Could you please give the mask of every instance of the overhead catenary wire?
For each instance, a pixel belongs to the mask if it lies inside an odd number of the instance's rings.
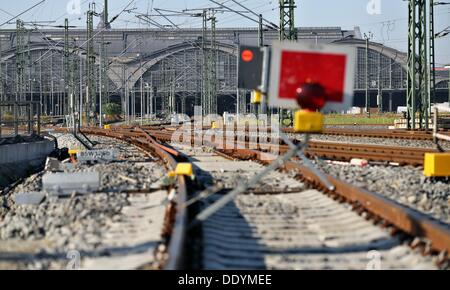
[[[37,3],[29,8],[18,14],[14,16],[10,19],[9,19],[3,23],[1,25],[0,23],[0,27],[1,27],[6,24],[7,24],[11,21],[17,18],[31,10],[45,2],[47,0],[43,0],[38,3]]]
[[[104,31],[108,29],[106,25],[105,27],[104,27],[95,33],[91,38],[88,39],[80,45],[79,46],[81,47],[85,45],[91,40],[93,39]],[[135,0],[131,0],[125,7],[125,8],[120,11],[117,15],[113,17],[111,21],[108,22],[111,23],[119,17],[131,4],[135,2]],[[42,58],[48,54],[50,50],[49,50],[36,60],[36,61],[40,61]],[[61,44],[62,42],[62,40],[59,41],[59,42],[55,44],[55,46]]]
[[[260,16],[260,14],[258,14],[241,4],[235,0],[231,0],[232,2],[241,7],[245,9],[254,15],[259,18]],[[272,26],[273,28],[278,29],[279,29],[278,25],[277,25],[263,17],[262,16],[262,20],[266,22]]]
[[[235,13],[251,21],[259,24],[259,20],[254,19],[250,17],[239,11],[233,9],[218,2],[214,0],[209,0],[209,1],[218,5],[223,8]],[[277,28],[272,26],[272,25],[262,24],[266,27],[270,29],[279,29]]]

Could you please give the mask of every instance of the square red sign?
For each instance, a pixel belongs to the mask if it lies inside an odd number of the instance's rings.
[[[269,90],[268,94],[269,106],[277,108],[299,109],[299,106],[296,100],[298,88],[308,82],[317,83],[324,87],[328,96],[325,105],[321,111],[325,113],[330,112],[343,112],[352,107],[354,91],[356,49],[351,46],[334,44],[324,45],[315,45],[306,43],[284,42],[274,42],[272,46],[270,65]]]
[[[336,54],[300,51],[281,51],[281,61],[279,79],[279,87],[278,94],[280,99],[296,99],[297,93],[297,89],[306,83],[319,83],[325,88],[327,95],[327,101],[336,102],[343,102],[344,98],[347,56],[343,54]]]

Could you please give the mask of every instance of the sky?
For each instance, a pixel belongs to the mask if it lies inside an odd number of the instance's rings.
[[[307,27],[338,26],[344,29],[352,29],[356,26],[360,27],[363,33],[372,33],[375,41],[403,51],[407,51],[407,2],[402,0],[296,0],[297,7],[295,17],[295,26]],[[206,7],[219,7],[210,0],[109,0],[110,18],[120,13],[116,21],[112,24],[113,28],[121,28],[150,27],[139,20],[134,14],[122,11],[127,7],[134,12],[142,13],[157,14],[154,8],[165,9],[180,11],[186,9],[200,9]],[[86,18],[85,13],[91,0],[45,0],[45,2],[19,17],[26,21],[52,21],[51,25],[61,25],[66,17],[70,19],[70,25],[75,25],[81,28],[86,27]],[[236,0],[240,3],[258,14],[263,14],[264,18],[278,25],[279,19],[278,0]],[[7,1],[3,0],[0,9],[0,24],[4,23],[11,18],[42,0],[23,0]],[[218,27],[257,27],[256,23],[234,13],[224,12],[217,14]],[[450,63],[450,35],[436,40],[436,59],[438,67]],[[435,7],[436,33],[450,26],[450,4]],[[201,18],[187,17],[171,17],[170,19],[176,24],[182,27],[202,27]],[[235,10],[244,11],[231,0],[212,0],[223,4]],[[103,8],[103,0],[96,0],[96,11],[101,12]],[[151,17],[160,24],[170,24],[163,17]],[[3,24],[0,28],[14,28],[16,24]],[[257,19],[255,15],[244,14],[253,19]],[[450,2],[450,0],[442,0],[441,2]]]

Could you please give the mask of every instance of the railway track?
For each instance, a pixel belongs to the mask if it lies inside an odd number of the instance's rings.
[[[380,162],[398,163],[400,165],[422,166],[423,165],[425,153],[430,152],[438,152],[435,150],[426,149],[422,148],[402,147],[375,145],[361,144],[352,144],[332,142],[311,141],[309,147],[306,151],[306,155],[310,157],[317,157],[335,160],[345,161],[349,161],[354,158],[365,159],[369,161]],[[282,147],[282,153],[288,150],[287,145]]]
[[[416,140],[425,140],[429,141],[433,140],[433,135],[432,131],[418,131],[396,130],[380,129],[372,130],[368,130],[335,128],[324,128],[322,135],[346,136],[349,137],[363,137],[376,138],[393,139]],[[294,133],[292,129],[285,129],[284,132],[287,133]],[[449,135],[448,131],[441,131],[442,134]]]
[[[69,166],[65,173],[88,172],[100,172],[100,189],[87,194],[73,193],[67,197],[58,198],[42,189],[43,174],[49,173],[48,169],[24,180],[1,194],[9,208],[0,207],[0,269],[63,269],[67,267],[86,269],[157,269],[174,267],[183,256],[183,242],[184,232],[183,220],[186,216],[181,209],[178,216],[175,202],[167,200],[172,188],[176,188],[179,202],[186,197],[187,187],[183,176],[177,176],[172,185],[167,185],[162,181],[168,170],[172,170],[177,163],[169,149],[154,144],[151,137],[138,140],[132,136],[122,135],[107,136],[104,131],[95,131],[96,149],[116,149],[118,154],[112,163],[80,164]],[[15,202],[16,195],[38,190],[45,194],[44,200],[38,205],[21,205]],[[169,251],[175,254],[176,259],[170,259],[166,253]],[[66,260],[69,254],[72,260]],[[112,137],[126,142],[119,142]]]
[[[315,189],[308,189],[308,185],[303,181],[299,181],[291,172],[291,176],[278,172],[273,172],[262,180],[260,185],[239,196],[233,201],[203,222],[201,228],[197,233],[202,238],[194,248],[199,250],[198,256],[201,262],[193,267],[208,269],[365,269],[371,265],[370,255],[380,255],[383,261],[380,266],[384,269],[421,268],[434,268],[428,259],[424,260],[401,241],[400,237],[392,237],[387,230],[375,225],[353,211],[349,211],[350,206],[337,202]],[[222,195],[261,170],[263,166],[251,161],[233,160],[226,159],[227,152],[218,153],[207,150],[184,148],[180,147],[179,150],[190,157],[197,170],[196,174],[201,183],[220,183],[224,188],[220,193],[212,195],[201,203],[200,210],[205,209],[222,197]],[[231,156],[242,158],[249,158],[248,152],[240,151],[233,151]],[[305,175],[305,180],[313,177]],[[395,208],[391,203],[390,210]]]
[[[160,258],[158,267],[166,269],[179,269],[184,263],[184,246],[186,234],[185,233],[188,216],[185,209],[179,205],[185,203],[188,197],[187,180],[185,176],[180,175],[176,177],[175,185],[177,198],[176,201],[171,200],[166,208],[164,226],[162,230],[162,235],[165,239],[166,243],[162,248],[158,248],[159,253],[155,252],[155,256]],[[127,132],[114,132],[110,130],[104,130],[93,128],[83,129],[84,133],[113,138],[130,143],[147,152],[157,155],[164,163],[168,170],[174,170],[178,163],[176,158],[180,156],[178,152],[158,142],[155,138],[144,131],[139,129],[135,132],[131,130]],[[157,204],[146,206],[151,207],[157,206]],[[140,204],[139,208],[144,207]]]
[[[433,141],[433,135],[432,131],[411,131],[399,129],[392,130],[388,129],[374,129],[348,128],[335,128],[325,127],[323,130],[322,135],[342,136],[351,137],[361,137],[376,138],[391,139],[412,140]],[[173,130],[179,128],[179,126],[172,126],[168,125],[166,126],[145,126],[141,127],[145,130],[156,131],[163,131],[169,129]],[[284,133],[292,134],[296,134],[292,128],[283,128]],[[447,130],[440,130],[440,133],[446,135],[450,136],[450,132]],[[210,129],[210,127],[204,127],[205,130]],[[268,132],[271,131],[269,127]]]
[[[305,155],[309,157],[317,157],[341,161],[349,161],[354,158],[365,159],[372,162],[376,162],[395,163],[401,165],[423,166],[424,156],[426,152],[437,152],[437,150],[432,149],[409,147],[404,147],[377,145],[361,144],[353,144],[339,142],[317,141],[311,141]],[[171,127],[171,130],[158,129],[152,128],[146,130],[161,141],[168,142],[172,140],[173,133],[175,129]],[[235,140],[235,148],[259,148],[258,144],[250,142],[248,136],[246,142],[239,141]],[[289,147],[282,144],[279,147],[281,153],[288,151]],[[192,138],[192,144],[200,142],[197,138]],[[212,138],[212,142],[215,142],[215,138]],[[116,129],[119,133],[121,129]]]
[[[218,190],[191,207],[185,207],[187,200],[202,190],[201,186],[194,192],[195,187],[188,187],[187,177],[178,176],[176,182],[177,198],[166,207],[163,234],[168,242],[154,254],[161,259],[161,267],[168,269],[181,269],[190,264],[193,268],[218,269],[362,269],[370,268],[405,269],[446,267],[450,248],[450,231],[448,226],[388,199],[327,176],[336,189],[332,191],[326,190],[315,175],[306,168],[293,161],[285,164],[281,172],[271,172],[259,185],[249,189],[204,222],[201,226],[189,232],[187,226],[194,209],[200,211],[207,208],[231,190],[261,170],[268,162],[261,151],[245,149],[219,151],[210,147],[194,148],[176,145],[168,146],[165,143],[172,133],[159,130],[145,130],[138,128],[123,128],[112,130],[86,128],[83,133],[114,138],[130,143],[161,158],[170,168],[174,168],[179,160],[192,162],[196,170],[197,183],[206,187],[219,186]],[[151,207],[152,200],[142,200],[137,197],[134,209]],[[89,264],[92,268],[108,266],[109,261],[95,265]],[[122,239],[127,239],[128,232],[122,232]],[[422,257],[421,252],[434,255]],[[418,246],[422,251],[411,249]]]
[[[328,192],[321,186],[317,177],[305,168],[289,161],[284,169],[298,174],[301,178],[301,182],[291,179],[283,182],[285,175],[275,172],[268,179],[279,181],[276,186],[267,181],[260,187],[251,190],[223,209],[224,213],[218,214],[219,221],[215,221],[214,216],[202,226],[202,234],[205,239],[194,248],[201,249],[199,256],[202,262],[196,267],[237,269],[240,265],[249,268],[308,268],[308,265],[314,268],[339,268],[338,264],[332,261],[349,261],[350,267],[360,268],[367,260],[362,253],[368,254],[367,250],[377,249],[384,258],[386,268],[408,268],[419,261],[418,255],[402,243],[402,237],[392,237],[384,230],[353,212],[349,212],[349,207],[338,202],[348,201],[357,212],[362,213],[371,218],[377,223],[403,233],[412,238],[413,246],[421,246],[425,252],[440,253],[439,262],[446,261],[450,243],[450,234],[448,226],[433,220],[426,215],[418,213],[381,196],[357,188],[328,176],[329,180],[336,186],[336,191]],[[260,151],[246,149],[242,150],[197,152],[192,153],[189,149],[177,148],[182,154],[190,157],[197,170],[198,179],[205,184],[223,184],[225,191],[233,188],[243,175],[261,170],[257,163],[245,161],[231,161],[227,158],[262,160]],[[160,130],[147,132],[139,129],[128,131],[135,138],[141,138],[150,135],[164,143],[172,134]],[[244,233],[229,231],[217,231],[217,226],[226,228],[228,225],[240,225],[245,229]],[[323,229],[311,235],[311,229],[304,223],[305,219],[315,224],[330,230],[327,234]],[[300,234],[311,237],[317,243],[303,244],[294,244]],[[256,243],[256,250],[248,257],[244,255],[241,246]],[[345,221],[346,219],[336,219],[333,213],[338,213],[347,218],[348,224],[331,224],[333,220]],[[203,204],[203,208],[220,198],[220,193],[210,196]],[[305,184],[320,190],[307,190]],[[325,206],[314,209],[319,201]],[[429,261],[424,261],[423,267],[430,267]],[[337,245],[335,249],[328,249],[332,244]],[[331,199],[322,193],[324,191],[332,197]],[[286,184],[292,184],[294,188],[289,188]],[[331,261],[322,264],[317,261]],[[254,204],[263,205],[255,208]],[[338,234],[332,229],[339,229]],[[289,264],[290,253],[292,260]]]

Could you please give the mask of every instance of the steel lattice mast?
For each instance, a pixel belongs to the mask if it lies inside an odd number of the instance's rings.
[[[208,107],[207,102],[208,104],[209,86],[209,76],[208,59],[206,46],[207,36],[207,10],[205,9],[202,14],[202,70],[202,86],[201,103],[203,114],[206,115],[207,113]]]
[[[294,17],[295,11],[295,0],[280,0],[280,31],[279,40],[297,40],[297,31],[295,27],[295,15]]]
[[[409,0],[408,33],[408,61],[407,84],[407,125],[408,129],[416,130],[416,115],[419,114],[419,127],[423,128],[425,123],[425,128],[428,128],[430,105],[428,86],[428,74],[427,41],[426,0]]]
[[[64,70],[64,76],[65,90],[66,97],[64,101],[64,107],[65,113],[67,113],[68,103],[68,97],[69,99],[71,94],[70,90],[71,86],[70,81],[70,63],[69,56],[70,58],[69,45],[69,22],[67,18],[66,17],[64,24],[64,62],[63,66]]]
[[[216,19],[214,11],[212,11],[212,15],[210,19],[211,21],[211,49],[209,55],[210,79],[209,90],[210,88],[209,95],[209,114],[217,114],[217,62],[218,54],[216,36]]]
[[[75,38],[72,42],[72,48],[69,55],[69,89],[68,87],[69,95],[68,94],[69,101],[69,114],[71,114],[73,119],[72,118],[74,129],[78,122],[77,111],[79,115],[79,104],[76,97],[78,94],[77,86],[78,76],[77,72],[79,68],[77,64],[77,59],[76,54],[77,50],[76,45],[76,41]]]
[[[95,76],[95,59],[93,31],[93,23],[94,11],[90,8],[87,13],[87,64],[86,68],[87,84],[87,94],[85,98],[85,108],[87,124],[91,125],[95,125],[96,101]]]
[[[430,110],[431,108],[431,103],[435,102],[436,77],[435,68],[435,36],[434,13],[434,7],[435,3],[434,0],[428,0],[430,1],[429,6],[430,11],[429,12],[429,60],[430,64],[429,83],[429,92]]]
[[[25,88],[25,69],[24,48],[25,45],[24,40],[24,35],[25,31],[24,24],[19,18],[16,22],[16,101],[22,101],[24,96]]]
[[[280,10],[280,20],[279,41],[285,41],[287,40],[292,41],[297,41],[297,30],[295,27],[295,8],[296,8],[294,0],[280,0],[279,6]],[[285,113],[286,111],[280,108],[279,113],[282,122],[284,119]]]

